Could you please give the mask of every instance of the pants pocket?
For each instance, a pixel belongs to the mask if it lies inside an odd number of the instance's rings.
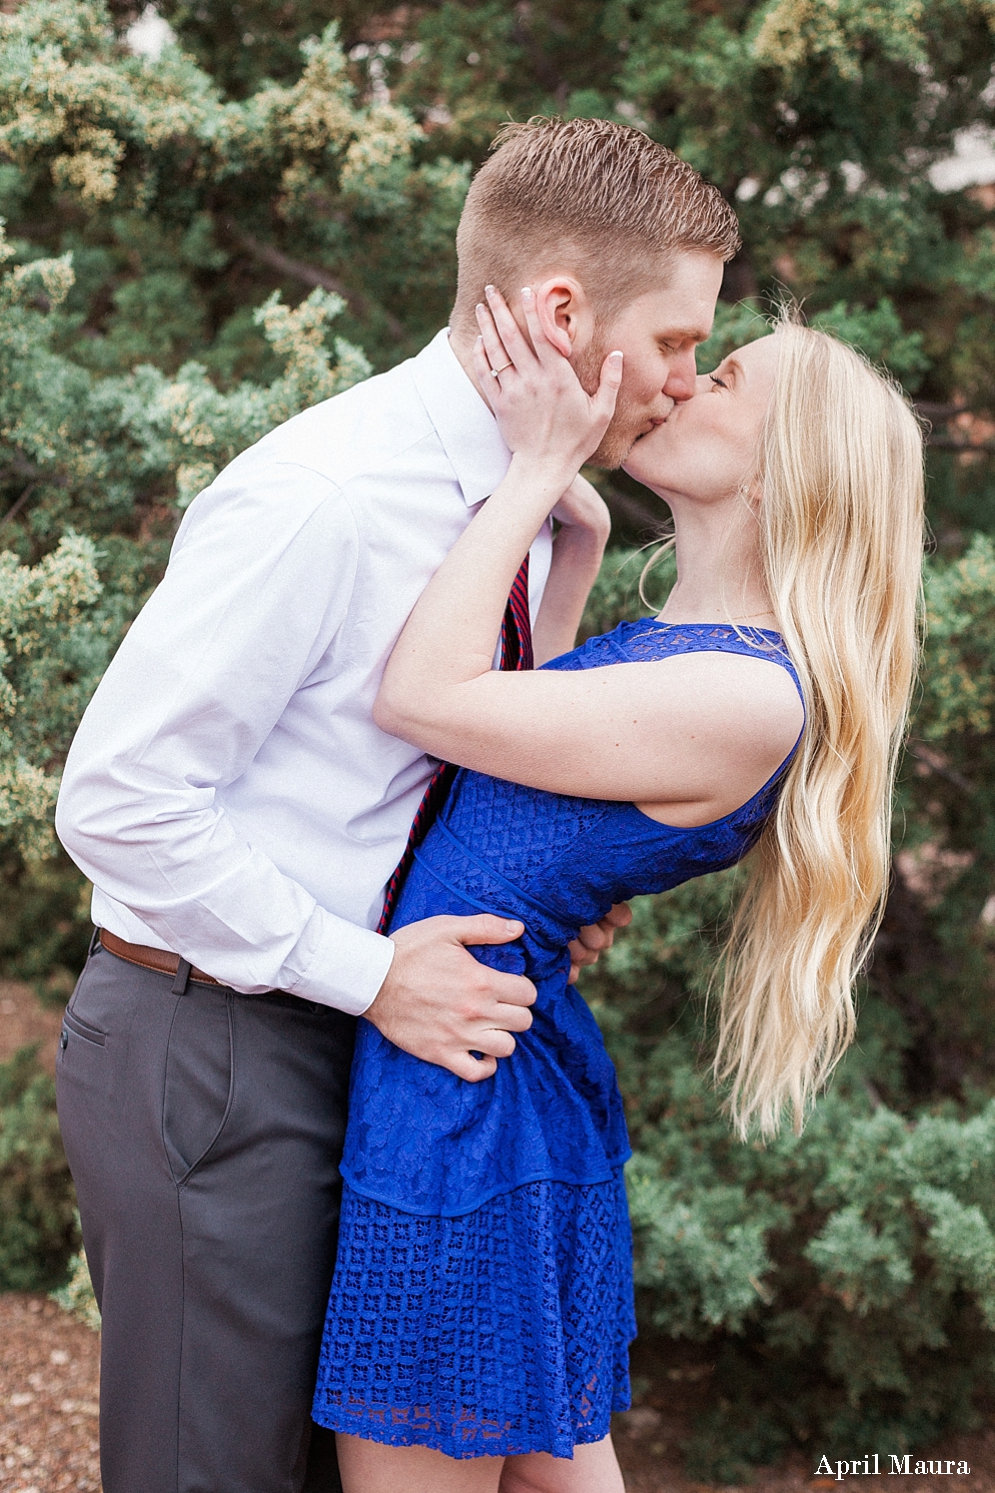
[[[234,1034],[232,993],[191,986],[177,1001],[170,1027],[164,1076],[162,1136],[174,1181],[181,1185],[202,1165],[220,1137],[231,1110],[234,1088]]]
[[[77,1035],[81,1039],[102,1047],[106,1045],[107,1034],[80,1019],[70,1007],[65,1012],[63,1018],[63,1026],[64,1030],[62,1044],[63,1050],[67,1045],[67,1032]]]

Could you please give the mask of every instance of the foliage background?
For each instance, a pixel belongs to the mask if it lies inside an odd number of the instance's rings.
[[[639,907],[635,928],[586,985],[619,1062],[637,1154],[630,1177],[642,1319],[638,1393],[665,1405],[669,1373],[697,1377],[708,1392],[688,1457],[700,1473],[724,1478],[797,1442],[901,1449],[984,1414],[995,1388],[995,1068],[992,1051],[995,831],[995,342],[995,187],[939,191],[935,164],[993,122],[994,0],[461,0],[385,9],[363,0],[161,0],[177,41],[152,57],[127,44],[138,11],[123,0],[8,0],[0,20],[0,436],[0,958],[3,970],[62,1000],[86,949],[85,886],[50,838],[59,767],[80,712],[128,623],[160,575],[180,510],[234,453],[288,414],[416,351],[445,320],[454,283],[453,235],[467,181],[500,121],[539,112],[612,117],[639,126],[691,159],[737,204],[746,247],[727,272],[715,334],[701,361],[765,330],[758,313],[782,290],[900,376],[930,423],[929,646],[901,795],[892,896],[862,998],[860,1040],[805,1133],[765,1148],[733,1142],[704,1076],[709,1038],[701,994],[735,875],[700,882]],[[55,1139],[50,1088],[23,1056],[0,1079],[0,1284],[54,1283],[73,1244],[72,1193]],[[591,605],[592,629],[639,608],[632,550],[660,520],[624,477],[605,483],[620,544]]]

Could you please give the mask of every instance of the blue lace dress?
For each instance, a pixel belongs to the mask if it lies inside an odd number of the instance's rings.
[[[461,770],[439,818],[420,847],[394,913],[393,928],[433,915],[490,912],[521,919],[526,931],[516,943],[473,950],[486,965],[529,975],[537,987],[533,1024],[492,1078],[474,1085],[396,1049],[370,1024],[360,1020],[342,1172],[345,1181],[337,1260],[324,1332],[312,1417],[326,1427],[388,1444],[428,1446],[457,1458],[545,1451],[569,1459],[575,1446],[607,1436],[611,1412],[628,1406],[628,1345],[635,1333],[630,1236],[622,1169],[630,1153],[615,1072],[591,1012],[569,980],[568,942],[617,903],[736,863],[754,843],[775,802],[784,767],[738,811],[705,826],[685,829],[658,824],[629,803],[567,797]],[[796,677],[776,633],[707,624],[677,626],[646,620],[625,624],[544,666],[572,670],[702,651],[730,651],[777,661]]]

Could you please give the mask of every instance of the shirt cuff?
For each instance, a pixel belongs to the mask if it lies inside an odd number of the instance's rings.
[[[367,1010],[379,992],[392,962],[396,946],[389,938],[351,923],[317,906],[308,921],[280,980],[280,988],[290,994],[358,1016]]]

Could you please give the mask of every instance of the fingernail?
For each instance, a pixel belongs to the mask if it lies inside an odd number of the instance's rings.
[[[476,344],[479,346],[483,343],[483,339],[482,334],[479,334],[476,340]]]
[[[487,284],[489,285],[485,285],[485,293],[489,296],[493,294],[495,287],[491,284]]]
[[[532,299],[533,292],[530,286],[522,287],[521,294],[523,301],[528,301]]]
[[[508,920],[510,921],[506,921],[506,930],[510,933],[517,933],[522,926],[519,922]]]
[[[613,367],[620,367],[623,362],[623,352],[616,350],[609,355],[609,364]]]
[[[475,313],[480,313],[486,309],[482,303],[476,303],[475,308]]]

